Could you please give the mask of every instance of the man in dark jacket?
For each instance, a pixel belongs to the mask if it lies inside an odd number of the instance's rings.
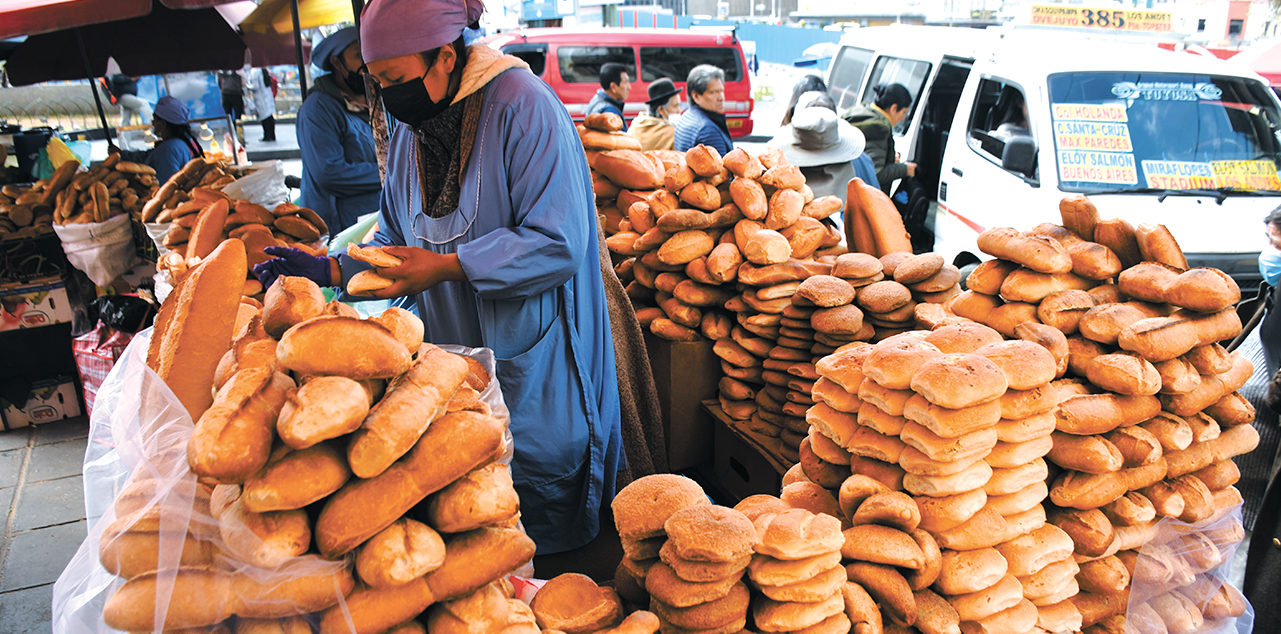
[[[623,121],[622,132],[629,130],[623,112],[625,101],[630,92],[631,84],[626,68],[621,63],[605,63],[601,68],[599,79],[601,86],[588,104],[586,114],[592,114],[605,112],[617,114]]]
[[[675,150],[682,152],[701,144],[716,148],[722,156],[733,150],[733,142],[729,133],[724,112],[724,72],[715,66],[699,65],[690,70],[686,86],[690,100],[688,109],[675,124]]]

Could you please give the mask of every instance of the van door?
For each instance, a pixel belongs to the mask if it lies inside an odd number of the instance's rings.
[[[1022,86],[1003,78],[983,75],[972,77],[961,97],[959,108],[962,115],[954,118],[944,157],[938,191],[939,212],[935,218],[936,250],[959,265],[978,260],[976,244],[977,234],[987,228],[1002,226],[1022,226],[1040,187],[1034,124],[1028,117],[1027,92]],[[1000,191],[1002,196],[992,197],[993,191]]]
[[[949,57],[945,57],[934,80],[929,89],[923,110],[912,157],[917,164],[916,179],[929,194],[931,200],[936,200],[940,181],[944,153],[958,105],[972,66],[973,60]]]
[[[875,55],[871,50],[849,46],[843,46],[833,61],[827,82],[830,93],[836,104],[838,113],[842,113],[859,104],[859,96],[862,92],[864,79]]]

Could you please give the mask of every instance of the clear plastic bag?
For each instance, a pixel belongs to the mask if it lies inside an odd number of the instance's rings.
[[[103,614],[110,598],[126,581],[103,566],[106,560],[117,573],[132,567],[136,579],[155,577],[155,608],[149,622],[159,625],[174,615],[168,611],[181,566],[213,570],[232,579],[232,595],[201,597],[200,606],[256,618],[276,618],[298,613],[312,613],[340,604],[354,577],[353,555],[335,562],[310,554],[276,560],[272,566],[249,565],[224,553],[258,551],[261,544],[249,529],[222,514],[222,523],[210,511],[210,497],[187,466],[186,447],[194,428],[192,419],[162,379],[145,364],[152,331],[148,328],[136,335],[102,384],[93,414],[83,469],[88,535],[55,584],[52,605],[54,634],[111,634],[118,631],[107,625]],[[508,424],[511,419],[498,384],[492,350],[442,345],[445,350],[477,358],[492,378],[481,396],[495,417]],[[162,572],[138,575],[139,564],[125,556],[113,557],[119,536],[124,532],[150,534],[159,547],[151,549],[157,559],[143,567]],[[275,589],[305,580],[313,603],[300,605],[280,595],[296,596],[296,591],[273,593]],[[509,464],[513,453],[510,431],[506,432],[503,462]],[[230,549],[223,536],[235,533],[236,547]]]
[[[1200,634],[1247,634],[1253,630],[1254,612],[1247,599],[1229,583],[1234,556],[1244,536],[1242,506],[1238,505],[1192,525],[1167,516],[1157,524],[1154,538],[1139,550],[1132,579],[1127,610],[1127,623],[1135,624],[1136,631],[1145,631],[1141,624],[1155,616],[1188,613],[1189,619],[1169,624],[1168,632],[1196,631]],[[1237,601],[1244,609],[1240,616],[1230,618],[1224,614],[1230,604]]]
[[[222,188],[222,192],[233,199],[250,201],[270,209],[289,200],[289,190],[284,181],[285,173],[283,162],[278,160],[272,160],[252,164],[246,167],[247,174]]]

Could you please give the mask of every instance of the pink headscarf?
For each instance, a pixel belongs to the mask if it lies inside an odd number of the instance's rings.
[[[364,9],[361,16],[360,35],[362,58],[367,63],[432,50],[452,42],[460,36],[466,26],[478,20],[485,9],[482,0],[373,0]]]

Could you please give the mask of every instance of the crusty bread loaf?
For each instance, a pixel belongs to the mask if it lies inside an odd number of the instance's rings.
[[[320,316],[294,326],[285,333],[277,349],[278,360],[283,367],[304,375],[337,375],[359,380],[374,378],[389,378],[403,373],[409,368],[411,357],[404,345],[385,327],[371,321],[333,316]]]
[[[429,526],[408,518],[402,518],[374,536],[361,548],[356,560],[356,569],[362,581],[374,588],[383,588],[406,584],[440,567],[444,560],[446,552],[445,545],[439,534]]]
[[[221,546],[231,559],[261,568],[272,569],[306,552],[311,542],[311,532],[308,518],[304,510],[295,510],[255,513],[244,508],[242,496],[220,514],[219,525],[222,541]]]
[[[1058,506],[1080,509],[1094,509],[1105,505],[1118,498],[1126,492],[1127,488],[1125,479],[1115,472],[1099,474],[1089,474],[1077,471],[1066,471],[1053,481],[1050,494],[1051,501]]]
[[[300,509],[337,491],[352,476],[341,450],[331,444],[323,443],[296,451],[287,446],[279,446],[272,453],[263,470],[255,474],[247,480],[243,488],[242,501],[248,510],[258,513],[273,511]]]
[[[650,190],[659,188],[663,185],[665,169],[660,161],[636,150],[625,149],[601,152],[596,158],[594,168],[608,179],[622,187],[635,190]]]
[[[1043,273],[1066,273],[1072,270],[1072,260],[1060,242],[1047,236],[1039,235],[1025,236],[1011,228],[993,228],[985,231],[978,236],[977,244],[980,250],[996,257],[1016,262],[1030,269]]]
[[[202,478],[219,483],[241,483],[259,471],[268,461],[273,435],[273,423],[284,405],[288,391],[295,387],[293,380],[283,373],[266,368],[250,368],[237,373],[219,392],[212,405],[199,419],[187,445],[188,463],[192,471]]]
[[[494,460],[501,448],[503,425],[498,419],[473,412],[453,412],[445,415],[433,423],[406,457],[374,478],[349,483],[329,499],[316,522],[315,531],[317,543],[322,553],[334,557],[348,552],[392,523],[428,495],[442,488],[473,469]]]
[[[1163,294],[1165,301],[1176,306],[1202,312],[1216,312],[1232,306],[1240,300],[1240,288],[1232,278],[1218,269],[1206,268],[1194,268],[1181,273],[1167,283]]]
[[[418,577],[406,584],[381,588],[360,588],[346,595],[343,606],[337,606],[326,611],[321,619],[320,634],[377,634],[417,616],[436,601],[424,577]]]
[[[296,449],[304,449],[322,441],[347,434],[359,428],[369,410],[371,396],[360,383],[345,377],[315,377],[302,387],[290,391],[276,423],[276,429],[284,443]]]
[[[316,283],[305,277],[280,276],[267,290],[262,313],[262,327],[271,337],[279,339],[290,327],[324,313],[325,299]]]
[[[444,351],[430,344],[421,344],[419,355],[407,372],[391,384],[386,395],[369,411],[360,428],[352,436],[348,445],[347,457],[354,474],[362,478],[372,478],[383,472],[410,449],[436,417],[442,414],[449,399],[468,376],[468,365],[461,357]]]
[[[1159,262],[1184,270],[1188,269],[1188,262],[1175,238],[1164,224],[1139,224],[1134,231],[1139,250],[1145,260]]]
[[[147,357],[147,364],[160,375],[194,420],[198,420],[213,401],[213,380],[219,361],[230,347],[238,310],[240,292],[247,273],[247,265],[244,243],[230,238],[221,244],[179,282],[158,313]]]
[[[1117,427],[1132,425],[1151,419],[1161,410],[1161,403],[1155,396],[1128,396],[1107,393],[1103,394],[1087,394],[1070,396],[1061,402],[1056,413],[1057,429],[1068,434],[1082,435],[1106,433]]]
[[[469,473],[431,497],[427,507],[427,515],[432,525],[442,532],[452,533],[465,531],[513,518],[519,510],[519,499],[514,489],[510,471],[506,465],[493,463]]]
[[[533,558],[535,547],[534,542],[519,528],[485,527],[451,536],[446,541],[446,556],[444,565],[424,577],[432,594],[441,601],[465,595],[509,573]]]
[[[114,591],[103,608],[103,620],[109,627],[126,631],[149,631],[157,629],[171,629],[207,627],[225,620],[234,614],[236,603],[232,588],[232,576],[228,573],[202,568],[187,568],[170,577],[171,573],[147,573],[131,579]],[[170,579],[173,583],[163,623],[155,623],[158,592],[162,583]]]

